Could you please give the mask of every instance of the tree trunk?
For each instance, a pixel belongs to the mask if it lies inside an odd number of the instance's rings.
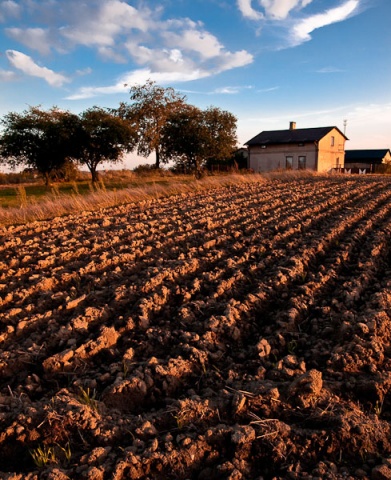
[[[99,179],[99,175],[96,169],[96,167],[92,167],[91,165],[90,169],[91,175],[91,179],[93,186]]]
[[[45,187],[48,189],[50,186],[50,174],[47,172],[46,171],[43,175],[44,177]]]
[[[158,169],[160,168],[160,154],[158,146],[155,151],[156,153],[156,157],[155,168]]]

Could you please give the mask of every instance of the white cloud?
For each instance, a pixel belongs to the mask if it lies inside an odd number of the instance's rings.
[[[263,14],[252,7],[252,0],[237,0],[238,7],[243,16],[252,20],[260,20],[264,18]]]
[[[264,12],[254,9],[252,5],[252,0],[237,0],[238,7],[243,16],[252,20],[261,20],[267,18],[271,18],[277,20],[282,20],[288,17],[289,13],[294,9],[301,10],[314,1],[312,0],[258,0],[259,5],[263,8]]]
[[[247,65],[253,61],[253,56],[245,50],[234,52],[227,51],[214,35],[206,31],[200,23],[196,23],[188,19],[173,19],[158,22],[156,19],[151,21],[155,28],[151,28],[148,35],[141,34],[129,35],[127,40],[123,44],[124,50],[140,68],[131,71],[114,84],[106,86],[89,86],[81,89],[67,98],[73,100],[77,99],[123,92],[123,84],[145,83],[149,78],[161,84],[184,82],[195,80]],[[115,49],[110,46],[99,48]]]
[[[24,4],[32,19],[36,19],[36,28],[23,29],[18,26],[8,29],[9,36],[43,55],[53,52],[68,53],[82,46],[95,50],[107,62],[130,64],[128,75],[137,77],[148,71],[148,77],[162,83],[187,81],[218,74],[227,70],[247,65],[253,61],[253,56],[245,50],[233,51],[227,50],[217,37],[205,29],[201,22],[195,22],[188,18],[163,18],[163,10],[161,6],[146,8],[141,1],[139,8],[132,6],[130,0],[90,0],[86,3],[75,0],[68,0],[65,9],[59,0],[36,1],[27,0]],[[26,55],[13,49],[8,55],[11,63],[17,68],[27,74],[43,78],[53,86],[60,86],[70,80],[66,77],[39,65]],[[120,88],[116,82],[114,84],[100,87],[88,86],[71,96],[72,98],[114,93]]]
[[[213,93],[216,94],[237,94],[240,92],[241,88],[240,87],[236,87],[226,86],[228,87],[223,87],[215,89]]]
[[[36,50],[42,54],[47,54],[50,52],[50,48],[51,42],[48,35],[49,33],[48,31],[41,28],[30,28],[26,29],[16,28],[9,28],[5,30],[8,36],[16,40],[22,44]]]
[[[175,63],[179,63],[183,62],[183,58],[182,53],[179,49],[173,49],[169,51],[168,50],[170,60],[171,60]]]
[[[262,28],[267,26],[287,32],[288,42],[288,47],[296,46],[311,39],[311,33],[316,29],[342,21],[360,12],[363,0],[337,0],[341,4],[334,8],[330,8],[320,13],[305,16],[304,9],[314,1],[312,0],[237,0],[237,4],[241,13],[244,17],[258,22]],[[256,2],[260,6],[257,10],[253,6]]]
[[[17,2],[10,0],[4,0],[6,1],[2,1],[0,5],[1,9],[0,14],[0,22],[5,21],[6,17],[17,17],[20,13],[21,9]]]
[[[338,7],[330,9],[325,12],[311,16],[300,21],[293,29],[292,33],[294,42],[297,43],[301,43],[304,41],[310,40],[311,36],[310,35],[314,30],[346,19],[356,12],[357,12],[360,5],[360,0],[348,0],[342,5]]]
[[[130,42],[127,46],[129,52],[137,64],[146,69],[148,69],[154,72],[181,72],[185,75],[198,68],[196,64],[188,54],[185,58],[181,49],[176,48],[172,49],[166,48],[150,48]]]
[[[127,62],[127,58],[122,54],[116,51],[115,50],[114,48],[106,46],[101,46],[97,49],[99,53],[102,58],[108,61],[112,61],[119,64]]]
[[[105,2],[91,2],[91,4],[86,4],[78,8],[78,16],[72,23],[72,24],[61,29],[61,35],[66,38],[73,44],[79,44],[87,46],[114,46],[116,37],[125,33],[130,33],[131,30],[138,30],[143,32],[147,32],[151,24],[151,12],[148,10],[138,10],[132,6],[122,1],[116,0],[110,0]]]
[[[181,49],[197,53],[203,59],[208,59],[219,56],[224,46],[219,42],[215,36],[203,30],[192,28],[188,30],[184,29],[179,33],[169,32],[164,32],[162,35],[169,45],[181,46]]]
[[[84,87],[74,94],[71,95],[65,98],[71,100],[76,100],[90,98],[102,95],[126,93],[127,87],[124,85],[144,84],[148,80],[154,81],[160,85],[190,81],[209,76],[209,72],[200,70],[196,70],[186,73],[176,71],[172,72],[154,72],[149,69],[140,69],[128,73],[123,76],[112,86],[98,87]]]
[[[123,93],[123,84],[143,84],[149,79],[159,84],[179,83],[197,80],[217,74],[230,69],[246,65],[253,61],[252,55],[245,51],[240,51],[235,53],[225,52],[220,55],[218,59],[214,59],[214,65],[209,68],[202,68],[202,63],[198,66],[190,60],[184,60],[179,51],[159,50],[141,49],[144,54],[143,60],[147,67],[129,72],[120,78],[114,85],[99,87],[85,87],[66,98],[70,100],[75,100],[94,97],[100,95],[114,94]]]
[[[312,0],[259,0],[261,5],[264,7],[267,16],[278,20],[282,20],[286,18],[292,10],[296,8],[300,9],[303,8],[312,2]]]
[[[253,62],[253,55],[244,50],[233,53],[227,52],[222,53],[216,61],[215,73],[220,73],[231,69],[245,66]]]
[[[60,87],[65,83],[69,81],[69,79],[63,75],[57,73],[45,67],[42,67],[36,64],[32,59],[32,58],[20,52],[13,50],[7,50],[6,55],[9,61],[13,67],[17,69],[30,76],[37,77],[44,79],[49,85],[56,87]]]
[[[81,70],[77,70],[76,73],[77,75],[81,76],[90,75],[92,73],[92,69],[89,67],[87,67]]]
[[[0,81],[6,82],[15,80],[16,76],[15,72],[11,71],[5,70],[0,69]]]

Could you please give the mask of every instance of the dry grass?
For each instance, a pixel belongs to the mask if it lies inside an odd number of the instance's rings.
[[[106,190],[103,184],[98,190],[82,195],[76,191],[71,194],[63,194],[56,192],[34,203],[21,202],[19,207],[5,208],[0,208],[0,225],[12,225],[21,224],[48,219],[71,214],[75,214],[85,211],[93,211],[113,206],[151,200],[168,196],[184,194],[202,190],[227,186],[231,184],[261,182],[266,182],[265,178],[258,174],[245,175],[234,174],[228,175],[204,177],[200,180],[193,180],[187,181],[170,178],[165,184],[157,183],[142,184],[118,190],[110,191]]]
[[[58,188],[52,188],[52,193],[41,198],[31,200],[26,197],[23,187],[19,187],[18,194],[19,205],[16,207],[0,208],[0,225],[19,225],[35,221],[39,221],[72,214],[78,214],[84,211],[93,211],[118,205],[142,202],[169,196],[193,193],[197,191],[223,187],[236,184],[278,181],[296,181],[308,179],[319,180],[329,176],[326,174],[322,174],[306,170],[307,171],[283,171],[258,174],[254,173],[248,174],[231,174],[207,176],[199,180],[184,175],[157,179],[150,176],[145,179],[134,178],[132,183],[123,188],[108,190],[102,180],[98,185],[96,192],[91,188],[89,193],[79,193],[77,185],[72,189],[72,193],[61,193]],[[334,181],[337,176],[340,181],[344,182],[348,180],[350,176],[342,175],[333,175]]]

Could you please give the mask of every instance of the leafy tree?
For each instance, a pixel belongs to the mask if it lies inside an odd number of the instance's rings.
[[[203,111],[196,107],[191,105],[186,105],[181,109],[171,114],[167,121],[162,133],[162,155],[165,162],[172,160],[175,162],[176,166],[185,171],[198,170],[203,158],[203,153],[208,140],[208,133],[203,125]]]
[[[138,136],[137,153],[142,156],[147,157],[154,151],[156,156],[155,167],[160,168],[161,154],[162,131],[169,117],[175,112],[181,109],[185,103],[185,96],[181,96],[172,87],[166,88],[156,85],[154,81],[149,80],[143,85],[135,85],[130,88],[130,98],[133,104],[129,105],[122,103],[119,109],[119,114],[128,120],[137,130]]]
[[[219,108],[211,107],[203,111],[194,106],[186,105],[179,111],[173,113],[169,118],[163,131],[162,150],[162,154],[166,161],[173,160],[177,166],[184,166],[186,170],[194,170],[199,173],[201,167],[210,159],[221,160],[231,157],[236,147],[237,138],[236,135],[236,120],[235,116],[228,112],[220,110]]]
[[[75,152],[72,140],[77,122],[77,116],[67,111],[62,111],[56,107],[46,111],[42,110],[38,107],[30,107],[22,113],[11,112],[4,116],[1,122],[4,128],[0,138],[0,156],[2,163],[6,163],[12,167],[22,166],[23,165],[37,170],[44,178],[47,187],[49,184],[52,173],[57,169],[61,169],[65,163],[67,158],[72,157]]]
[[[210,107],[204,111],[204,123],[209,133],[209,142],[208,149],[205,153],[204,159],[213,158],[217,160],[222,160],[230,157],[237,148],[237,137],[236,133],[237,125],[237,118],[231,113],[216,107]]]
[[[121,161],[124,153],[131,151],[135,148],[137,135],[134,130],[128,122],[104,109],[99,107],[94,107],[85,111],[79,116],[80,124],[80,130],[77,141],[78,152],[76,157],[80,164],[86,165],[91,173],[93,184],[98,180],[97,168],[100,163],[105,161],[115,163]]]
[[[70,159],[67,159],[61,167],[54,170],[51,175],[51,179],[57,182],[66,182],[75,181],[78,177],[80,173],[76,163]]]

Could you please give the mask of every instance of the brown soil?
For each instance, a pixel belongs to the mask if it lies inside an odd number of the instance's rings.
[[[0,478],[5,479],[114,479],[376,479],[391,479],[391,180],[379,177],[340,178],[330,177],[248,184],[183,195],[0,230]]]

